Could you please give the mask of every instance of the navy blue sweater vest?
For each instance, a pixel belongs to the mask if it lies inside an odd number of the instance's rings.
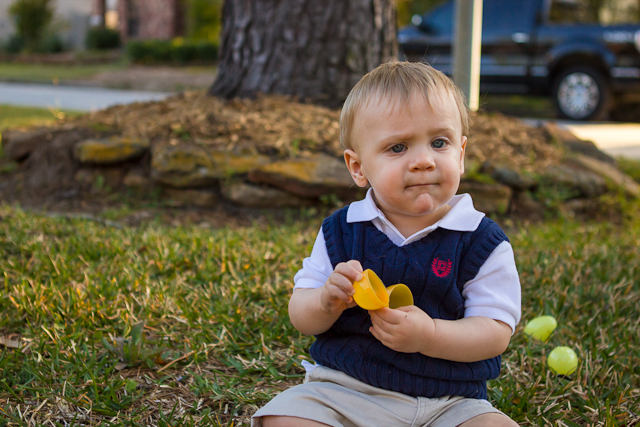
[[[328,253],[334,268],[339,263],[354,259],[360,261],[364,269],[371,268],[387,286],[398,283],[405,283],[412,290],[415,305],[434,318],[453,320],[464,317],[464,301],[462,290],[465,283],[474,278],[488,257],[499,244],[508,239],[496,223],[485,217],[474,232],[460,232],[438,228],[424,238],[399,248],[370,222],[346,223],[348,206],[325,219],[322,226]],[[366,310],[356,306],[345,311],[328,331],[317,336],[309,351],[314,360],[321,365],[342,371],[357,379],[374,386],[416,397],[438,397],[451,395],[482,399],[487,397],[486,380],[496,378],[500,371],[500,356],[491,359],[469,363],[454,362],[430,357],[417,353],[401,353],[386,347],[368,331],[372,323]]]

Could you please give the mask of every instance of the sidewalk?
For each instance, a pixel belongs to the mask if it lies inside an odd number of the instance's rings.
[[[562,122],[557,123],[570,131],[579,138],[594,142],[599,149],[614,157],[622,156],[636,159],[640,159],[640,123],[615,123],[611,122],[599,123]]]
[[[58,86],[42,84],[12,83],[6,83],[0,82],[0,104],[54,108],[63,110],[90,111],[102,109],[115,105],[162,100],[172,94],[167,92],[150,92],[110,89],[90,87]]]

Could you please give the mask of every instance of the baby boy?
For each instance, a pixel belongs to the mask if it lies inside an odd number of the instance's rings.
[[[317,336],[309,351],[315,363],[304,363],[307,371],[305,382],[281,393],[254,415],[251,425],[278,426],[516,426],[515,422],[488,403],[486,381],[499,376],[501,359],[520,318],[520,285],[511,245],[499,226],[474,208],[469,194],[456,195],[463,172],[469,119],[463,95],[447,76],[423,63],[391,62],[378,67],[358,81],[345,102],[339,121],[346,165],[357,186],[370,187],[365,198],[339,210],[324,220],[311,253],[294,279],[295,287],[288,306],[291,323],[302,333]],[[367,268],[373,270],[386,285],[404,283],[412,290],[415,305],[395,309],[385,308],[369,312],[355,305],[353,284]]]

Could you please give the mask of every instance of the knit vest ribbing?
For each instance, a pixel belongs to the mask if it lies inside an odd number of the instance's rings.
[[[453,320],[464,317],[464,301],[462,290],[465,283],[476,276],[480,268],[496,247],[507,238],[497,224],[485,217],[474,232],[460,232],[438,228],[424,238],[401,247],[397,246],[370,222],[346,223],[348,207],[338,211],[324,221],[322,227],[330,260],[334,268],[339,263],[353,259],[361,261],[364,269],[370,268],[387,284],[404,283],[412,290],[415,304],[434,318]],[[369,332],[371,321],[368,312],[358,307],[345,310],[328,331],[317,336],[309,352],[318,364],[342,371],[370,385],[416,397],[438,397],[450,395],[487,399],[486,380],[496,378],[500,371],[500,357],[472,363],[455,362],[433,358],[417,353],[400,353],[386,347]]]

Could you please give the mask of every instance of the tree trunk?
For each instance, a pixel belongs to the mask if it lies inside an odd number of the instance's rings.
[[[258,93],[291,95],[303,100],[339,108],[355,83],[366,73],[381,63],[397,57],[395,0],[225,0],[223,8],[223,26],[218,74],[216,80],[209,90],[211,95],[227,98],[242,97],[255,97]]]

